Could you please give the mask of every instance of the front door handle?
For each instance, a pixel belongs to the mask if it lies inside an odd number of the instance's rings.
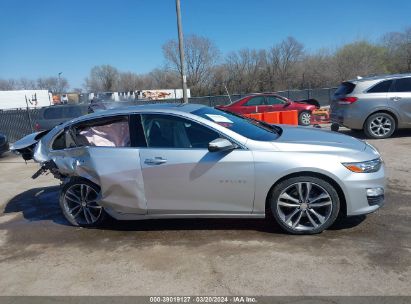
[[[145,159],[144,163],[148,165],[158,165],[163,164],[167,162],[167,160],[161,157],[154,157],[156,158]]]
[[[389,98],[394,101],[398,101],[402,99],[401,97],[396,96],[394,97]]]

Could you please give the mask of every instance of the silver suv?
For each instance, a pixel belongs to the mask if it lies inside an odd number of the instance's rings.
[[[340,85],[335,93],[331,106],[331,115],[332,129],[337,130],[338,128],[337,124],[355,130],[364,130],[367,137],[380,139],[390,137],[396,129],[405,128],[411,128],[411,74],[399,74],[397,75],[390,75],[361,78],[344,82]]]

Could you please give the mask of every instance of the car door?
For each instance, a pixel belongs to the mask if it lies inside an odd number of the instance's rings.
[[[224,152],[208,152],[208,143],[222,136],[207,126],[182,117],[165,114],[142,114],[142,123],[147,143],[147,148],[140,148],[140,158],[144,184],[145,194],[147,201],[148,214],[248,214],[252,212],[254,196],[254,169],[252,155],[250,151],[241,148]]]
[[[389,97],[388,102],[392,108],[396,110],[400,117],[399,122],[407,126],[411,126],[411,77],[396,79],[390,93],[388,93]]]
[[[130,124],[137,125],[128,115],[114,115],[82,121],[69,127],[54,140],[48,155],[58,168],[60,173],[69,176],[77,176],[85,178],[99,185],[101,189],[99,202],[103,207],[127,214],[146,214],[146,199],[144,193],[144,188],[139,156],[139,147],[144,144],[136,144],[137,128],[130,129]]]
[[[253,97],[252,97],[248,100],[242,105],[244,114],[257,113],[264,112],[264,108],[266,107],[265,97],[263,96],[255,96]]]

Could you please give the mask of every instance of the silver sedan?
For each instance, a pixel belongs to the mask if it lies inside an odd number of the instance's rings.
[[[131,220],[169,218],[262,218],[267,217],[278,223],[287,232],[295,234],[309,234],[318,233],[329,227],[340,216],[350,216],[369,213],[378,209],[384,203],[384,168],[379,154],[371,145],[352,137],[311,128],[270,125],[204,106],[192,104],[162,104],[113,109],[92,114],[75,119],[44,132],[29,135],[14,144],[12,149],[22,155],[24,159],[33,159],[41,165],[34,177],[48,171],[62,181],[60,204],[65,217],[73,225],[91,227],[100,225],[110,216],[119,220]]]

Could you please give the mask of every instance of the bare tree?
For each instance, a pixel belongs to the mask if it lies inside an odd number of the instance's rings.
[[[14,90],[18,89],[18,85],[16,81],[17,80],[11,79],[0,79],[0,89],[1,91],[10,90]]]
[[[386,48],[387,52],[387,62],[388,68],[390,72],[411,72],[411,26],[403,32],[392,32],[385,34],[382,38],[382,45]]]
[[[258,91],[261,86],[262,78],[262,73],[264,68],[265,58],[265,52],[261,50],[242,49],[242,50],[228,54],[225,60],[224,66],[227,71],[226,82],[231,91],[242,92],[249,92]]]
[[[195,35],[190,35],[185,38],[185,43],[184,48],[186,65],[187,83],[190,89],[195,93],[203,93],[210,79],[210,72],[217,61],[219,56],[219,50],[211,40],[207,38]],[[175,40],[170,40],[163,45],[163,53],[168,65],[176,71],[181,72],[181,67],[178,50],[178,42]]]
[[[67,91],[69,87],[69,84],[66,78],[62,77],[42,77],[37,79],[36,86],[37,89],[43,89],[51,91],[53,93],[62,93]]]
[[[147,75],[146,76],[146,87],[151,89],[155,88],[160,89],[166,89],[177,88],[181,86],[180,76],[176,73],[167,69],[163,68],[157,68],[152,71]]]
[[[382,47],[374,45],[366,41],[358,41],[344,46],[337,51],[334,56],[335,64],[338,80],[341,81],[358,76],[385,73],[387,72],[385,60],[386,56],[385,55],[386,50]]]
[[[301,60],[304,53],[304,46],[293,37],[288,37],[280,43],[272,47],[267,54],[268,76],[268,80],[273,88],[277,90],[280,89],[287,89],[296,83],[296,69],[298,64]]]
[[[24,90],[30,90],[38,88],[36,86],[36,85],[35,81],[30,79],[25,78],[21,78],[17,83],[18,83],[18,88]]]
[[[119,78],[118,87],[119,91],[126,91],[124,92],[130,91],[134,91],[140,89],[143,81],[142,80],[140,76],[135,73],[129,72],[123,72],[119,74]]]
[[[85,79],[85,87],[89,90],[93,92],[110,91],[116,91],[118,86],[119,74],[118,70],[114,67],[109,65],[102,65],[100,66],[96,66],[91,69],[89,77]]]
[[[315,88],[331,86],[335,86],[338,81],[335,70],[334,61],[334,57],[331,51],[322,49],[311,55],[306,55],[302,61],[299,66],[301,77],[301,81],[300,88]]]

